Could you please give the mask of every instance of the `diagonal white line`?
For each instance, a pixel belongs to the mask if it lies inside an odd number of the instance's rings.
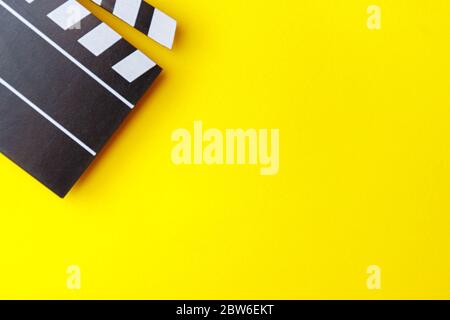
[[[2,78],[0,76],[0,83],[8,89],[33,109],[56,127],[70,138],[78,144],[93,156],[96,156],[96,152],[94,151],[74,135],[55,120],[32,102],[19,92]]]
[[[76,65],[91,77],[130,108],[134,108],[134,105],[112,88],[91,71],[72,56],[52,40],[42,32],[8,5],[4,1],[0,0],[0,5],[2,6],[19,20],[43,39],[56,49],[68,59]]]

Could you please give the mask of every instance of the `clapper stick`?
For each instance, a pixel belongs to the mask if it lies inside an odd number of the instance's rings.
[[[75,0],[0,0],[0,39],[2,49],[0,53],[0,152],[12,160],[61,197],[65,196],[94,159],[118,127],[161,72],[161,68],[88,11]]]
[[[177,21],[165,13],[142,0],[90,0],[108,11],[157,42],[162,45],[172,50],[177,26]]]

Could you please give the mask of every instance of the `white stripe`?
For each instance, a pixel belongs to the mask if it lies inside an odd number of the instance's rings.
[[[126,22],[132,26],[136,26],[135,25],[141,4],[142,4],[142,0],[116,0],[113,12],[114,16],[115,15]]]
[[[131,83],[148,71],[157,64],[154,62],[140,51],[138,49],[112,67],[113,69],[129,82]]]
[[[71,29],[76,29],[81,27],[81,21],[85,18],[90,15],[90,12],[84,7],[74,0],[69,0],[48,14],[47,17],[48,17],[64,30]]]
[[[0,76],[0,83],[8,89],[23,101],[29,105],[33,109],[51,123],[70,138],[78,144],[93,156],[96,156],[96,152],[94,151],[60,124],[33,103],[19,92],[2,78]]]
[[[177,24],[176,20],[172,18],[163,12],[155,8],[148,34],[148,36],[164,46],[170,49],[172,49],[177,28]]]
[[[72,62],[96,81],[120,100],[131,109],[134,108],[134,105],[112,88],[106,83],[102,80],[86,67],[78,61],[72,56],[42,32],[29,22],[23,17],[13,9],[9,6],[2,0],[0,0],[0,5],[2,6],[23,23],[43,39],[46,41]]]
[[[116,32],[104,23],[102,23],[77,41],[81,44],[93,54],[96,56],[98,56],[104,52],[109,48],[119,41],[122,37]]]

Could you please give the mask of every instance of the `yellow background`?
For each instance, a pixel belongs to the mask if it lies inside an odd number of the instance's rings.
[[[361,298],[450,298],[450,3],[446,0],[417,0],[265,1],[155,0],[151,2],[177,19],[180,28],[173,52],[163,48],[93,6],[88,6],[164,67],[165,72],[84,177],[65,200],[61,200],[4,157],[0,157],[1,184],[0,259],[0,298],[242,299]],[[180,127],[192,130],[194,120],[202,120],[206,128],[280,128],[280,173],[273,177],[261,177],[257,166],[175,166],[171,161],[171,133]],[[372,292],[366,288],[367,267],[374,264],[382,267],[382,290]],[[78,264],[82,273],[82,290],[73,291],[66,289],[66,267]],[[372,3],[382,7],[382,30],[367,30],[367,9]]]

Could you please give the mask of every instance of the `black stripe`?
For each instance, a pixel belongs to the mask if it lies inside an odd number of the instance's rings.
[[[25,170],[63,198],[89,165],[93,159],[91,155],[12,93],[12,92],[0,84],[0,152],[18,164]]]
[[[114,9],[116,1],[117,0],[102,0],[101,4],[101,8],[102,7],[108,11],[112,13]]]
[[[148,34],[155,9],[154,7],[143,1],[140,8],[136,22],[135,27],[138,30],[144,33],[144,34]]]

